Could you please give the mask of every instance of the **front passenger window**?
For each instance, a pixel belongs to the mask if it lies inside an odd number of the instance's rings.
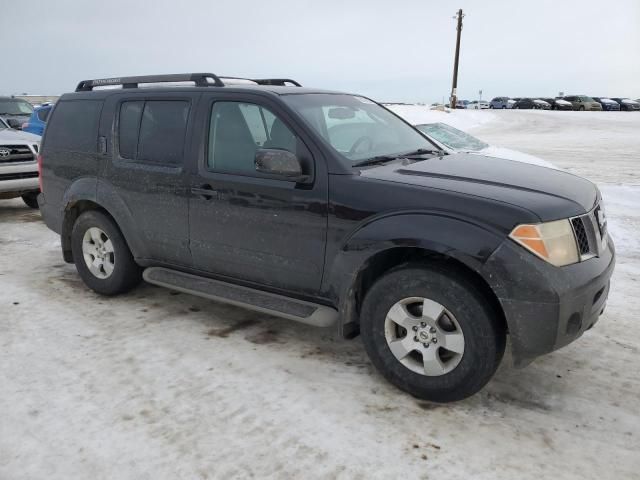
[[[287,150],[296,154],[296,137],[286,125],[276,116],[266,108],[253,104],[238,102],[215,102],[211,112],[209,131],[207,164],[210,169],[223,172],[243,174],[256,174],[254,160],[256,151],[261,148],[270,148]]]

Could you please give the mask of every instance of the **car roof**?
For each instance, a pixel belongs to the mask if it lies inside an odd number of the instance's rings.
[[[67,93],[63,94],[60,100],[86,98],[103,99],[113,95],[125,94],[144,95],[148,93],[184,93],[203,92],[214,93],[220,91],[231,93],[245,93],[249,92],[275,96],[309,94],[349,94],[345,92],[303,87],[276,86],[264,85],[246,85],[235,84],[222,87],[172,86],[155,86],[136,88],[108,88],[98,89],[91,91],[86,91]]]

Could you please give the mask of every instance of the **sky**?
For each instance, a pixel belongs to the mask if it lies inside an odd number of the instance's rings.
[[[0,40],[3,45],[0,66],[0,94],[59,94],[73,90],[81,79],[164,73],[207,72],[230,76],[294,78],[306,86],[360,93],[387,102],[437,102],[450,95],[456,32],[454,15],[460,7],[464,12],[458,86],[458,98],[477,99],[481,89],[483,100],[498,96],[555,96],[560,93],[640,98],[640,0],[366,0],[246,0],[242,1],[200,0],[142,1],[0,0]]]

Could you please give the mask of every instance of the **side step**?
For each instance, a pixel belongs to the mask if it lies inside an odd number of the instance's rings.
[[[332,308],[250,288],[161,267],[151,267],[144,270],[143,277],[149,283],[186,293],[280,317],[319,327],[327,327],[336,323],[338,319],[338,311]]]

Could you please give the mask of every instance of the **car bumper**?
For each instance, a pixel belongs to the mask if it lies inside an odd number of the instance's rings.
[[[57,234],[61,234],[62,230],[62,215],[58,208],[52,205],[47,203],[45,195],[41,192],[38,196],[38,202],[41,214],[44,221],[48,228],[52,230]]]
[[[600,256],[567,267],[556,267],[531,254],[510,240],[505,241],[492,255],[485,265],[483,274],[497,295],[504,312],[511,339],[513,357],[515,366],[525,366],[537,357],[558,349],[577,339],[597,322],[605,307],[609,292],[610,279],[615,265],[615,247],[609,237],[608,246]]]
[[[0,165],[0,198],[9,198],[18,196],[24,193],[35,191],[39,189],[37,166],[34,161],[27,163],[19,163],[7,165]]]
[[[610,105],[606,104],[608,105],[603,105],[603,108],[601,108],[605,111],[618,111],[620,110],[620,106],[618,105]]]

